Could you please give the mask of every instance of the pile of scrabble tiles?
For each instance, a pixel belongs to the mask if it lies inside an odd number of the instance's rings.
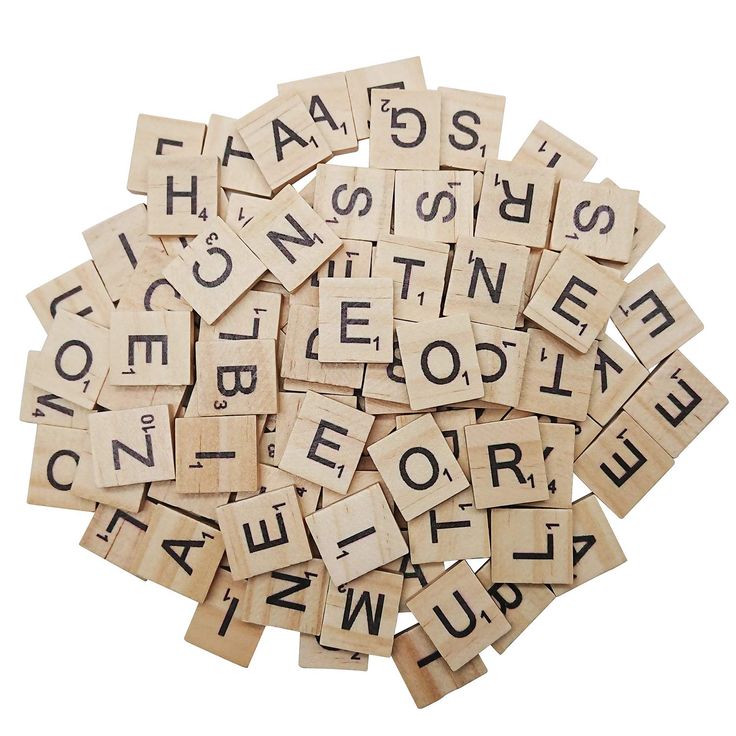
[[[81,546],[142,579],[153,581],[197,602],[186,641],[247,667],[266,625],[300,632],[298,658],[301,667],[367,670],[369,655],[392,657],[416,704],[422,708],[487,672],[478,654],[489,646],[501,654],[555,598],[626,561],[600,502],[623,518],[672,467],[675,459],[728,402],[679,349],[704,326],[660,264],[628,277],[665,226],[639,203],[639,192],[586,179],[597,158],[546,123],[538,122],[511,161],[497,160],[505,97],[447,88],[427,90],[418,57],[279,85],[278,96],[237,120],[213,114],[206,124],[142,115],[138,118],[127,189],[148,199],[83,231],[92,259],[32,291],[27,298],[48,334],[41,350],[29,352],[20,418],[37,425],[28,502],[91,513]],[[369,139],[369,167],[327,164],[336,154],[355,151],[361,139]],[[573,473],[591,491],[573,501]],[[399,612],[413,613],[415,624],[397,632]],[[609,318],[632,352],[608,335]]]

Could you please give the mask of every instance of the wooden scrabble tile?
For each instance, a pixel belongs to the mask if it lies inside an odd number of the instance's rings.
[[[573,580],[571,585],[554,584],[553,589],[555,595],[560,595],[624,563],[626,558],[599,502],[592,493],[574,501],[572,507],[573,529],[572,547],[573,563]]]
[[[556,597],[549,586],[543,584],[499,583],[493,581],[491,570],[491,560],[489,560],[475,573],[478,578],[512,628],[491,644],[497,653],[502,654]]]
[[[293,187],[287,186],[272,199],[268,208],[254,216],[240,232],[240,236],[260,260],[291,293],[340,247],[341,240],[330,228],[298,194]]]
[[[19,419],[24,422],[53,426],[81,429],[86,429],[88,425],[87,417],[89,410],[53,394],[33,386],[30,380],[30,375],[35,371],[40,351],[29,351],[27,355],[26,367]]]
[[[304,304],[314,307],[319,307],[319,285],[321,280],[332,278],[368,278],[371,274],[372,246],[370,242],[355,240],[344,240],[342,244],[334,254],[326,261],[300,286],[291,294],[289,299],[290,305]]]
[[[391,655],[403,581],[403,577],[395,573],[379,570],[374,570],[350,582],[340,585],[330,580],[320,638],[320,643],[325,646],[387,657]]]
[[[666,225],[640,204],[638,203],[631,252],[627,263],[606,262],[606,264],[617,269],[622,277],[626,277],[663,231]],[[614,182],[606,178],[600,183],[616,188]]]
[[[405,519],[411,520],[468,487],[468,481],[431,414],[425,414],[367,449],[395,502]]]
[[[529,329],[527,333],[530,339],[522,382],[522,389],[517,407],[521,410],[575,420],[585,420],[590,397],[596,356],[595,344],[585,353],[580,353],[546,331],[537,329]]]
[[[127,512],[105,504],[99,503],[80,542],[80,546],[128,572],[135,574],[134,564],[140,548],[144,543],[150,520],[155,504],[145,500],[140,511],[136,513]]]
[[[467,313],[473,322],[511,328],[515,326],[521,305],[530,249],[521,246],[468,237],[460,239],[456,247],[448,284],[444,310],[447,315]]]
[[[454,244],[461,237],[471,236],[473,231],[473,174],[469,171],[446,171],[396,171],[394,217],[394,233],[398,236],[417,238]]]
[[[586,352],[604,327],[626,288],[626,284],[619,276],[573,249],[568,248],[561,253],[533,295],[523,314],[580,352]]]
[[[241,297],[218,319],[214,325],[209,325],[204,322],[200,322],[199,341],[224,340],[236,341],[257,339],[276,340],[279,335],[279,320],[281,304],[281,295],[274,293],[250,290]]]
[[[222,535],[215,527],[157,503],[152,511],[147,530],[132,565],[134,573],[199,602],[204,601],[224,552]]]
[[[111,488],[100,487],[96,484],[94,474],[94,463],[88,438],[82,450],[78,452],[79,458],[75,474],[71,485],[70,492],[81,499],[112,506],[118,509],[132,513],[137,513],[141,508],[145,498],[147,484],[139,483]]]
[[[483,396],[483,388],[470,320],[467,315],[458,315],[425,321],[414,325],[398,325],[397,332],[411,408],[417,410],[479,398]]]
[[[311,117],[303,101],[295,94],[285,94],[274,98],[238,120],[236,124],[237,129],[270,187],[275,190],[298,179],[315,168],[317,164],[333,155],[329,146],[316,122]]]
[[[42,348],[27,377],[33,385],[87,409],[93,408],[109,369],[109,330],[70,312],[60,311],[55,318]]]
[[[235,233],[219,217],[212,220],[211,227],[202,231],[185,250],[164,269],[163,274],[169,282],[200,315],[205,322],[211,325],[266,272],[266,268]]]
[[[597,342],[595,369],[588,413],[598,424],[605,425],[644,381],[648,375],[647,371],[636,358],[606,334]]]
[[[518,402],[521,390],[524,369],[529,342],[528,333],[473,322],[472,326],[484,390],[483,400],[491,403],[512,406]]]
[[[312,555],[294,486],[283,488],[225,505],[217,508],[217,519],[222,532],[229,562],[234,579],[248,578],[310,560]]]
[[[312,559],[291,566],[257,575],[248,580],[240,616],[245,621],[267,626],[268,625],[313,635],[320,635],[329,579],[326,567],[320,559]]]
[[[549,498],[543,452],[538,420],[534,417],[467,426],[466,434],[475,502],[477,508],[487,508],[545,500]]]
[[[207,520],[216,524],[216,510],[218,506],[228,503],[232,497],[230,493],[216,494],[181,494],[176,492],[176,480],[160,481],[147,484],[147,498]]]
[[[321,362],[386,363],[391,360],[393,353],[393,282],[387,278],[328,278],[321,280],[319,288],[319,326],[320,341],[319,358]]]
[[[148,190],[147,170],[150,164],[157,156],[185,157],[200,156],[207,126],[201,123],[141,114],[138,117],[127,185],[128,191],[138,194],[145,194]]]
[[[202,152],[205,156],[216,156],[219,161],[219,178],[220,186],[228,190],[266,197],[271,197],[272,190],[238,131],[236,119],[214,114],[209,119]]]
[[[396,634],[392,653],[392,657],[417,707],[423,708],[436,702],[448,694],[457,690],[475,680],[488,672],[480,656],[475,657],[462,667],[455,671],[451,669],[420,625],[415,625]]]
[[[138,409],[92,413],[89,418],[90,440],[95,469],[95,483],[99,486],[106,487],[173,479],[175,475],[169,408],[166,404]]]
[[[260,463],[258,467],[258,479],[259,485],[258,492],[263,494],[289,486],[294,486],[299,503],[302,516],[304,517],[315,512],[319,502],[321,491],[321,487],[317,484],[311,482],[275,467]],[[253,494],[237,493],[235,500],[248,497]]]
[[[176,493],[207,493],[258,492],[256,421],[254,416],[222,416],[224,417],[180,418],[175,421],[176,451]]]
[[[307,634],[300,634],[298,667],[307,668],[364,671],[368,670],[368,655],[324,646],[320,642],[319,637]]]
[[[102,281],[92,261],[86,261],[77,267],[34,289],[26,297],[47,333],[59,309],[74,313],[104,327],[109,327],[110,317],[114,307]]]
[[[377,242],[371,276],[381,278],[391,278],[394,284],[394,312],[397,319],[419,321],[439,318],[444,285],[444,276],[448,261],[449,245],[418,239],[390,236],[386,236]]]
[[[551,169],[557,181],[564,178],[582,181],[586,177],[597,161],[597,157],[569,138],[542,121],[539,121],[514,157],[514,161],[527,165],[536,165]]]
[[[408,601],[407,605],[450,668],[455,671],[462,667],[509,630],[510,626],[493,600],[465,560],[458,562]]]
[[[719,413],[728,403],[727,398],[679,351],[674,352],[648,378],[625,405],[625,411],[675,459]]]
[[[570,508],[572,501],[574,447],[576,430],[573,424],[544,422],[540,420],[539,429],[542,442],[545,472],[549,496],[547,500],[537,501],[532,504],[536,507],[557,508]]]
[[[628,284],[617,308],[610,317],[638,359],[649,369],[679,348],[692,337],[703,329],[703,324],[660,265],[656,264]]]
[[[250,583],[234,580],[227,567],[221,565],[217,570],[205,600],[197,606],[185,636],[185,641],[243,667],[248,667],[264,630],[262,626],[241,620],[244,602]]]
[[[521,509],[494,509],[491,513],[491,577],[495,582],[529,583],[559,583],[570,584],[572,580],[572,511],[568,509],[548,509],[525,508]]]
[[[475,506],[472,488],[468,488],[407,522],[412,564],[430,564],[445,561],[480,558],[490,554],[490,538],[488,512]]]
[[[556,178],[553,173],[544,169],[515,162],[489,160],[486,165],[475,231],[476,236],[540,249],[546,246]]]
[[[277,412],[277,389],[275,341],[259,339],[239,341],[217,340],[196,343],[197,378],[197,404],[199,416],[218,416],[242,414],[269,414]]]
[[[431,582],[444,573],[445,569],[443,562],[431,562],[423,564],[415,564],[411,558],[411,552],[384,566],[383,569],[400,573],[403,577],[403,584],[400,602],[399,613],[409,612],[407,601]],[[408,537],[408,532],[402,531],[405,541]]]
[[[372,95],[369,160],[372,168],[431,170],[439,170],[441,140],[440,117],[441,97],[438,91],[398,89],[384,90]]]
[[[36,434],[28,489],[27,502],[30,504],[86,511],[95,511],[95,502],[76,496],[70,492],[77,473],[81,455],[88,446],[87,432],[83,430],[51,426],[39,425],[36,429]]]
[[[160,240],[147,234],[147,211],[144,204],[138,204],[84,231],[82,235],[93,258],[95,266],[99,273],[112,300],[117,301],[120,297],[142,254],[149,248],[160,252],[164,250]]]
[[[394,189],[394,172],[383,169],[329,165],[318,165],[315,180],[314,209],[340,238],[375,241],[390,231]]]
[[[340,72],[284,83],[277,84],[279,96],[298,95],[306,107],[332,152],[336,154],[352,152],[358,150],[358,144],[345,74]]]
[[[560,182],[551,235],[550,246],[553,250],[560,251],[570,246],[582,254],[617,262],[626,263],[630,259],[638,202],[639,191],[621,189],[613,186],[562,178]]]
[[[187,386],[112,386],[106,381],[103,386],[97,401],[98,406],[111,410],[118,410],[166,404],[170,406],[170,411],[173,416],[179,411],[188,388]]]
[[[602,429],[602,425],[597,423],[594,419],[589,416],[584,420],[571,422],[575,428],[574,459],[576,460],[600,433]],[[564,421],[571,421],[569,420],[561,420]]]
[[[608,506],[619,518],[623,518],[646,494],[674,464],[672,459],[662,448],[626,411],[622,411],[599,435],[574,463],[574,472],[596,496]]]
[[[426,87],[420,57],[414,57],[352,70],[345,74],[358,141],[369,137],[372,93],[377,90],[377,94],[381,94],[381,90],[394,90],[398,89],[417,90],[424,90]]]
[[[355,471],[368,435],[374,420],[372,416],[334,400],[309,391],[304,400],[284,451],[279,467],[331,490],[346,493]]]
[[[149,235],[196,235],[214,221],[218,213],[219,182],[218,177],[218,159],[214,156],[161,157],[154,158],[149,164],[147,205],[148,215],[147,231]]]
[[[267,199],[262,197],[232,192],[228,202],[228,206],[224,220],[229,227],[235,232],[239,234],[242,229],[257,215],[266,211],[270,208],[271,199]]]
[[[486,159],[497,159],[506,99],[502,96],[442,87],[438,87],[441,97],[441,138],[440,163],[442,167],[474,170],[480,172],[484,170]]]
[[[192,364],[193,320],[190,312],[176,311],[118,311],[112,314],[110,332],[110,361],[109,384],[120,386],[129,386],[187,385],[193,382]]]
[[[306,517],[306,523],[332,579],[339,586],[407,554],[408,548],[396,523],[379,484],[374,484],[348,496]]]

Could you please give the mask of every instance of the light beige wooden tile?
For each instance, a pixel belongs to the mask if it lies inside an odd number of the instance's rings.
[[[326,567],[320,559],[312,559],[291,566],[257,575],[248,580],[240,616],[244,621],[296,631],[317,636],[321,630],[329,578]]]
[[[636,356],[647,368],[651,368],[680,347],[703,329],[703,324],[659,264],[656,264],[629,283],[617,308],[610,317]]]
[[[217,494],[181,494],[176,492],[176,480],[158,481],[147,484],[147,499],[158,501],[177,510],[183,511],[214,523],[216,522],[216,508],[231,501],[231,494],[227,493]]]
[[[543,450],[545,472],[549,496],[547,500],[537,501],[530,505],[549,508],[570,508],[572,501],[574,447],[576,430],[574,425],[560,422],[556,423],[546,422],[540,420],[539,427]]]
[[[263,627],[240,620],[248,584],[244,581],[234,581],[227,566],[220,566],[217,571],[204,601],[197,606],[185,636],[185,641],[243,667],[248,667],[262,635]]]
[[[478,578],[506,619],[511,628],[491,645],[501,655],[556,597],[548,585],[540,584],[533,584],[497,583],[492,580],[490,559],[475,573]]]
[[[199,602],[204,601],[224,552],[222,535],[215,527],[192,518],[158,503],[153,509],[147,530],[132,565],[134,573]]]
[[[465,560],[460,561],[406,602],[409,608],[451,669],[455,672],[503,635],[509,631],[510,626],[491,597]]]
[[[314,169],[316,165],[330,157],[332,153],[328,144],[304,103],[296,94],[277,96],[241,118],[236,123],[237,129],[270,187],[274,190],[293,182]]]
[[[216,156],[219,161],[219,178],[220,186],[230,190],[266,197],[271,196],[272,190],[238,131],[236,119],[214,114],[209,119],[207,130],[202,151],[203,155]]]
[[[557,181],[564,177],[569,179],[582,180],[586,177],[597,161],[597,157],[572,140],[543,121],[539,121],[514,157],[514,161],[528,165],[536,165],[545,167],[552,170]]]
[[[369,137],[370,128],[371,102],[373,93],[380,94],[382,90],[394,90],[398,89],[417,90],[422,90],[426,89],[420,57],[412,57],[404,59],[351,70],[346,73],[346,79],[358,141]]]
[[[380,278],[391,278],[394,284],[394,311],[397,319],[419,321],[439,318],[444,285],[444,276],[448,260],[449,245],[419,239],[394,236],[385,236],[378,241],[373,259],[372,276]]]
[[[109,369],[109,333],[107,329],[77,315],[60,311],[54,320],[43,346],[28,375],[28,380],[36,387],[55,394],[86,409],[93,408]]]
[[[319,288],[319,321],[318,325],[320,338],[319,358],[321,362],[336,363],[388,363],[393,355],[393,283],[389,278],[328,278],[321,281]]]
[[[586,352],[607,323],[611,314],[616,307],[626,287],[623,279],[575,250],[568,248],[562,252],[541,282],[524,311],[524,315],[580,352]]]
[[[259,487],[257,462],[256,421],[254,416],[225,416],[217,417],[178,418],[175,423],[176,449],[176,493],[207,493],[257,492]]]
[[[417,624],[398,633],[395,638],[392,657],[417,707],[423,708],[438,701],[446,695],[457,690],[487,673],[485,665],[478,655],[456,671],[452,671],[421,626]]]
[[[204,229],[178,257],[172,260],[163,271],[163,275],[183,297],[200,315],[205,322],[211,325],[266,272],[266,268],[230,227],[218,217],[211,221],[211,227]]]
[[[137,409],[92,413],[89,418],[90,441],[94,463],[94,478],[97,486],[106,487],[173,479],[175,475],[171,430],[170,409],[165,404]]]
[[[307,525],[334,583],[339,586],[403,556],[409,551],[392,514],[380,486],[376,483],[320,510],[306,518]]]
[[[584,420],[580,421],[562,420],[560,421],[571,421],[575,429],[574,459],[577,459],[600,433],[602,429],[602,425],[589,416]]]
[[[199,341],[222,340],[236,341],[256,339],[277,340],[279,333],[279,320],[281,304],[281,298],[280,294],[250,290],[237,300],[213,325],[209,325],[204,322],[200,323],[199,336]]]
[[[200,416],[218,416],[242,414],[269,414],[277,412],[277,384],[275,356],[275,341],[259,339],[238,341],[218,340],[196,343],[197,375],[197,405]]]
[[[339,586],[330,580],[320,641],[323,646],[331,647],[386,657],[391,655],[403,581],[403,577],[395,573],[379,570],[374,570],[348,583]]]
[[[599,435],[574,463],[574,471],[587,487],[621,519],[640,501],[675,463],[661,446],[623,410]]]
[[[455,89],[444,87],[438,87],[441,97],[441,147],[440,164],[444,167],[483,171],[486,159],[497,159],[506,100],[503,96]]]
[[[512,406],[518,402],[521,390],[524,369],[529,342],[529,336],[524,332],[472,322],[472,326],[484,390],[483,400],[491,403]]]
[[[160,156],[150,162],[148,172],[148,191],[147,204],[148,218],[147,231],[149,235],[197,235],[217,217],[219,196],[218,159],[214,156],[192,156],[182,157]]]
[[[358,150],[358,144],[346,80],[344,72],[330,74],[278,84],[278,92],[280,96],[298,95],[322,134],[328,146],[335,154],[352,152]]]
[[[575,420],[582,420],[586,418],[591,392],[596,354],[595,344],[585,353],[580,353],[545,331],[537,329],[529,329],[527,333],[530,338],[523,378],[521,394],[517,406],[521,410]]]
[[[424,409],[483,397],[483,388],[470,320],[466,314],[420,322],[415,325],[401,325],[396,328],[406,380],[406,384],[412,410]]]
[[[109,384],[116,386],[132,386],[187,385],[193,382],[192,362],[193,322],[191,312],[171,311],[118,311],[112,314],[110,333],[110,361]]]
[[[476,508],[487,508],[545,500],[549,498],[539,423],[535,416],[506,421],[472,425],[465,429],[471,472],[471,482],[474,492]]]
[[[140,114],[137,121],[127,185],[128,191],[138,194],[145,194],[148,190],[147,170],[150,164],[157,156],[188,157],[200,155],[207,127],[202,123]]]
[[[441,140],[440,117],[441,97],[438,91],[398,89],[382,90],[377,93],[375,89],[371,99],[371,116],[369,161],[372,168],[423,170],[439,170]]]
[[[300,668],[367,671],[369,655],[323,646],[320,642],[319,638],[308,634],[300,634],[299,645],[299,656],[298,663]]]
[[[514,162],[489,160],[486,165],[475,231],[476,236],[540,249],[546,246],[553,202],[555,178],[553,173],[537,167]]]
[[[258,480],[259,484],[258,493],[263,494],[289,486],[294,486],[299,503],[301,513],[303,517],[315,512],[321,496],[321,486],[273,466],[259,463],[258,468]],[[238,492],[233,500],[240,500],[256,495],[252,493]]]
[[[382,169],[344,166],[328,164],[318,166],[315,180],[314,209],[340,238],[375,241],[390,231],[394,189],[394,172]]]
[[[293,291],[301,284],[341,246],[340,239],[291,186],[287,186],[271,200],[269,206],[254,216],[240,231],[239,235],[260,260],[289,291]]]
[[[471,171],[397,171],[396,175],[394,209],[394,233],[398,236],[417,238],[454,244],[461,237],[471,236],[473,232],[473,176]]]
[[[589,415],[600,425],[606,424],[643,382],[649,376],[645,367],[626,350],[605,334],[596,346],[597,353],[594,377],[588,410]]]
[[[302,404],[279,465],[280,468],[335,491],[345,493],[355,471],[373,422],[372,416],[334,400],[309,391]]]
[[[555,595],[560,595],[624,563],[626,558],[599,502],[592,493],[574,501],[572,506],[573,526],[573,580],[571,585],[552,585]]]
[[[675,459],[695,438],[728,404],[728,400],[680,351],[676,351],[659,366],[625,405],[625,411]]]
[[[570,584],[572,580],[572,509],[545,509],[529,508],[525,509],[494,509],[491,513],[491,573],[493,581],[508,583],[559,583]]]
[[[271,199],[253,195],[242,194],[237,192],[232,192],[230,197],[226,214],[224,219],[226,223],[233,231],[239,235],[241,230],[257,215],[269,210]]]
[[[461,238],[456,247],[448,284],[444,312],[448,315],[467,313],[473,322],[511,328],[515,327],[522,301],[524,283],[530,250],[524,247],[477,238]]]

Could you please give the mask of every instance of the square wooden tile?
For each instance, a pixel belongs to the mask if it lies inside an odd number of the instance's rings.
[[[572,501],[574,449],[576,430],[574,425],[560,422],[556,423],[540,421],[539,429],[542,442],[545,471],[549,493],[549,499],[530,504],[538,507],[555,508],[570,508]]]
[[[518,403],[529,342],[529,335],[524,332],[472,322],[472,326],[484,390],[483,401],[512,407]]]
[[[323,646],[318,637],[301,633],[299,640],[299,656],[298,663],[300,668],[367,671],[369,656],[361,653]]]
[[[247,292],[241,297],[217,320],[216,324],[211,326],[202,320],[200,325],[198,341],[229,340],[233,341],[259,339],[265,339],[276,340],[279,335],[279,321],[281,306],[281,298],[280,294],[252,290]]]

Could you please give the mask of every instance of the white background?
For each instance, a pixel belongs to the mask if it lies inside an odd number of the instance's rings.
[[[299,670],[297,633],[267,629],[249,670],[241,669],[182,641],[195,604],[186,598],[127,574],[76,546],[88,521],[87,514],[24,505],[35,430],[16,422],[26,351],[40,348],[44,334],[23,295],[89,257],[80,231],[138,201],[125,187],[136,116],[140,112],[206,122],[211,112],[238,117],[275,95],[275,83],[420,54],[428,83],[507,95],[501,158],[510,158],[540,117],[599,156],[590,178],[609,176],[622,186],[639,189],[644,204],[668,226],[635,274],[659,260],[707,326],[684,351],[732,401],[736,396],[733,361],[734,185],[735,160],[733,27],[714,3],[650,3],[398,2],[138,3],[117,3],[14,3],[3,11],[2,226],[3,401],[0,665],[3,677],[0,718],[5,733],[244,733],[249,731],[346,733],[453,732],[526,733],[725,732],[733,722],[734,482],[730,469],[736,427],[731,406],[678,458],[675,467],[624,521],[612,520],[629,562],[553,603],[504,655],[485,654],[489,674],[424,711],[416,710],[392,661],[372,657],[368,673]]]

